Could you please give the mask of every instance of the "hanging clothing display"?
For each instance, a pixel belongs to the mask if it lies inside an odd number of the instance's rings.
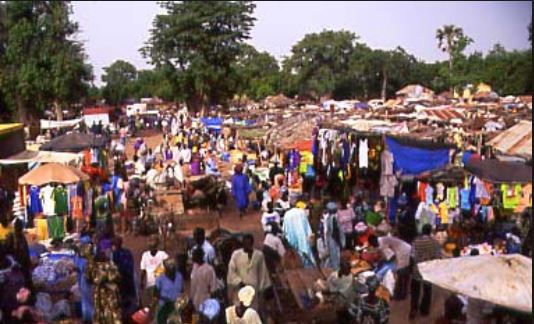
[[[56,214],[55,213],[55,201],[53,197],[54,188],[50,185],[41,188],[40,191],[40,197],[43,209],[43,213],[47,216]]]
[[[64,218],[61,216],[51,216],[47,218],[48,226],[48,233],[50,238],[53,239],[63,239],[65,235]]]
[[[359,167],[362,168],[368,168],[369,164],[368,157],[369,150],[368,143],[368,139],[360,139],[359,144]]]
[[[29,210],[34,216],[43,212],[43,208],[42,203],[40,197],[40,188],[37,186],[32,186],[30,187],[29,200]]]
[[[456,187],[448,187],[447,190],[447,203],[449,207],[449,208],[453,209],[458,207],[458,188]]]
[[[52,195],[55,203],[54,206],[54,213],[57,215],[67,215],[68,213],[68,194],[66,188],[62,186],[57,186],[53,191]]]
[[[503,205],[505,209],[514,209],[519,205],[521,197],[522,191],[521,185],[520,184],[512,185],[506,184],[502,184],[501,189],[503,197]]]
[[[380,190],[380,195],[384,197],[390,197],[388,198],[394,197],[395,193],[395,187],[398,183],[395,175],[393,171],[393,155],[388,151],[386,150],[381,153],[381,167]]]

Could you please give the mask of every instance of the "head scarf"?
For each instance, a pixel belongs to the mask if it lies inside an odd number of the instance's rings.
[[[201,303],[199,307],[199,312],[203,314],[205,316],[210,320],[212,320],[219,314],[220,310],[220,306],[219,302],[215,299],[208,299]]]
[[[238,298],[239,300],[244,306],[249,307],[252,303],[255,295],[255,291],[253,287],[251,286],[246,286],[242,288],[241,288],[238,293]]]

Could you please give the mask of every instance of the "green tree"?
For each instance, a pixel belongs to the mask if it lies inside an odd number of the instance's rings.
[[[313,33],[305,35],[303,39],[293,46],[291,50],[291,56],[286,59],[283,64],[284,68],[286,74],[293,75],[298,86],[297,93],[302,94],[309,95],[318,99],[322,96],[327,95],[331,95],[339,88],[343,86],[343,83],[348,81],[348,71],[350,64],[350,59],[352,55],[357,38],[354,33],[347,31],[337,31],[325,30],[319,33]]]
[[[453,72],[454,60],[458,54],[462,52],[467,46],[473,42],[471,38],[465,35],[463,29],[454,25],[445,25],[436,31],[436,38],[438,41],[438,46],[442,51],[447,53],[449,57],[449,74],[450,90],[452,94],[454,90],[453,79]]]
[[[68,1],[16,1],[3,3],[3,17],[0,21],[3,41],[3,49],[0,53],[0,66],[2,71],[0,77],[0,86],[11,110],[17,115],[17,119],[27,124],[35,124],[45,108],[54,106],[58,119],[62,119],[62,109],[67,105],[74,103],[87,92],[92,73],[91,67],[85,63],[85,56],[82,44],[73,40],[78,30],[78,24],[70,20],[71,6]]]
[[[159,69],[145,70],[138,71],[134,87],[134,97],[137,99],[149,97],[157,97],[169,101],[175,101],[183,98],[178,97],[173,91],[173,86],[167,77],[164,69],[160,68]]]
[[[157,67],[165,66],[174,68],[173,73],[169,75],[170,83],[180,92],[184,94],[188,107],[196,111],[209,105],[226,102],[235,92],[235,73],[232,68],[243,42],[248,39],[255,20],[252,16],[255,5],[249,1],[215,2],[206,2],[186,1],[172,2],[168,1],[160,4],[167,12],[156,16],[149,40],[141,51],[145,58],[147,58]]]
[[[238,56],[235,65],[235,69],[237,77],[237,87],[236,89],[238,97],[244,95],[254,100],[260,100],[267,96],[277,94],[280,90],[280,68],[275,58],[267,52],[258,52],[253,46],[243,43],[241,52]]]
[[[106,83],[102,92],[103,97],[106,101],[106,103],[115,106],[121,104],[124,100],[132,96],[134,90],[133,86],[137,76],[137,70],[132,64],[123,60],[117,60],[109,66],[104,68],[105,74],[102,75],[102,81]]]

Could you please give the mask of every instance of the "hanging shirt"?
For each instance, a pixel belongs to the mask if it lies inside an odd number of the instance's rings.
[[[55,213],[55,200],[53,199],[53,195],[54,189],[52,186],[48,185],[40,189],[40,197],[43,209],[43,213],[47,216],[56,214]]]
[[[521,196],[522,190],[521,185],[517,184],[513,186],[507,184],[503,184],[501,185],[501,189],[503,196],[503,205],[505,209],[515,209],[519,204]]]
[[[55,202],[55,206],[54,210],[56,215],[64,215],[68,213],[68,194],[66,188],[62,186],[57,186],[53,191],[53,198]]]
[[[444,187],[443,183],[438,183],[436,186],[436,191],[437,191],[436,195],[436,199],[441,202],[444,201],[445,197],[445,185]]]
[[[39,214],[43,212],[43,208],[42,203],[40,197],[40,188],[37,186],[31,186],[29,196],[29,202],[30,212],[34,215]]]
[[[449,208],[453,209],[458,207],[458,188],[456,187],[450,187],[448,188],[447,189],[447,203],[449,207]]]
[[[470,210],[471,208],[471,204],[469,200],[469,198],[470,190],[465,188],[460,191],[460,206],[462,210]]]
[[[425,190],[425,201],[427,205],[429,205],[433,204],[433,198],[434,190],[432,186],[428,184]]]
[[[420,202],[426,202],[426,188],[428,184],[424,182],[418,182],[418,192],[417,196],[418,196]]]
[[[362,168],[368,168],[369,163],[368,158],[369,149],[368,144],[368,140],[366,139],[361,139],[359,142],[359,167]]]
[[[448,207],[446,203],[443,202],[438,205],[440,220],[441,218],[441,224],[448,224],[449,222]]]

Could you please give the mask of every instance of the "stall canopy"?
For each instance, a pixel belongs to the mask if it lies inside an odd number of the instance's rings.
[[[41,146],[40,150],[45,151],[68,152],[79,152],[84,150],[90,148],[96,147],[101,148],[105,146],[105,141],[104,137],[96,136],[92,134],[78,133],[72,133],[60,136],[45,144]]]
[[[64,128],[76,126],[77,125],[83,121],[83,118],[77,118],[79,119],[65,120],[61,121],[51,120],[45,120],[41,119],[40,122],[40,126],[41,130],[50,129]]]
[[[424,280],[453,292],[473,298],[527,313],[532,313],[532,259],[516,254],[499,256],[487,255],[472,256],[419,263],[418,268]]]
[[[448,165],[450,161],[450,145],[438,143],[434,143],[405,138],[386,136],[386,144],[389,151],[393,154],[394,160],[394,167],[395,171],[399,171],[404,175],[418,175],[422,173],[442,168]]]
[[[217,132],[219,132],[220,131],[224,120],[221,118],[217,117],[213,118],[209,118],[205,117],[206,118],[202,118],[201,121],[205,126],[208,130],[213,130]]]
[[[5,159],[0,159],[0,165],[22,164],[25,163],[50,163],[55,162],[65,164],[67,164],[78,161],[80,159],[80,155],[75,153],[58,152],[46,151],[24,151],[9,157]]]
[[[482,160],[474,159],[470,159],[465,166],[465,169],[474,175],[484,180],[496,183],[532,183],[532,167],[522,162],[512,161],[501,161],[494,159],[488,159]]]
[[[496,150],[503,154],[520,156],[528,159],[532,158],[532,121],[521,121],[516,125],[504,131],[487,143],[487,145],[491,146]]]
[[[55,163],[48,163],[30,171],[19,179],[19,185],[30,185],[41,186],[50,183],[72,184],[81,181],[88,180],[89,176],[85,174],[81,171],[73,167]]]

